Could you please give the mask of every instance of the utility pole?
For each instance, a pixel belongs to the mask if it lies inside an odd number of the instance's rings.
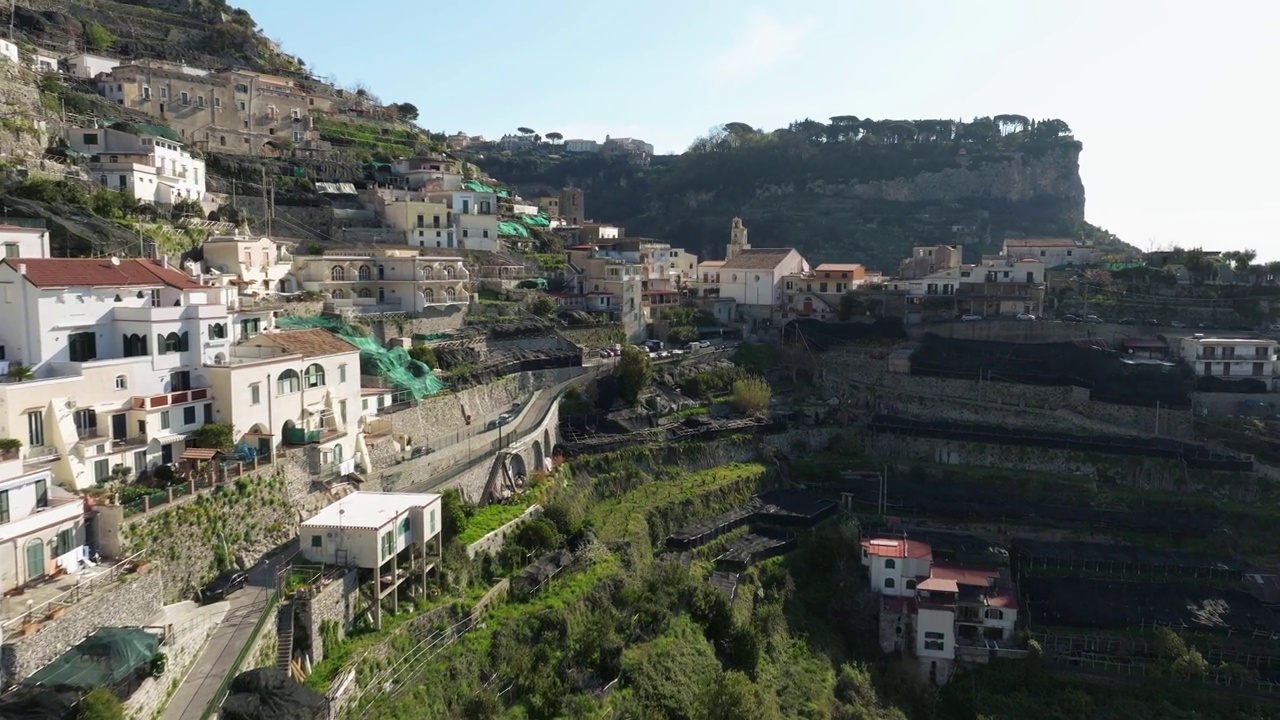
[[[267,179],[265,166],[261,166],[261,186],[264,215],[266,220],[267,231],[266,235],[270,236],[270,208],[268,198]]]

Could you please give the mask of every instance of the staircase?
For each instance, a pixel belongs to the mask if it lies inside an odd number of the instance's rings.
[[[294,617],[292,603],[285,603],[280,606],[277,611],[277,668],[289,672],[293,651]]]

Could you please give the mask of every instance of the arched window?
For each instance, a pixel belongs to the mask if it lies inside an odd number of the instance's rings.
[[[128,378],[124,375],[117,375],[114,381],[116,390],[124,390],[128,388]]]
[[[916,580],[912,579],[908,579],[905,584],[905,588],[908,590],[915,590],[917,585]]]
[[[338,300],[339,299],[346,299],[346,291],[339,289],[334,289],[331,294],[332,299]]]
[[[368,281],[372,279],[372,272],[370,267],[366,265],[362,265],[358,270],[358,280],[363,281]]]
[[[359,298],[372,298],[372,291],[367,288],[360,288],[357,293]]]
[[[345,271],[343,267],[339,266],[334,266],[331,270],[331,281],[345,281]]]
[[[314,388],[323,386],[325,382],[325,375],[323,367],[317,363],[313,363],[305,369],[305,388]]]
[[[340,463],[343,458],[343,447],[339,444],[335,444],[333,447],[333,461],[336,463]]]
[[[126,334],[123,338],[124,357],[135,357],[148,355],[147,342],[147,337],[139,334]]]
[[[434,291],[430,288],[428,288],[423,291],[423,298],[425,304],[432,304],[434,301]]]
[[[895,578],[885,578],[884,583],[885,588],[891,589],[895,587]]]
[[[176,333],[172,333],[158,336],[158,342],[160,353],[164,354],[176,352],[180,352],[182,348],[182,338]]]
[[[989,608],[985,610],[985,618],[995,620],[1003,620],[1003,614],[1002,610],[994,608]]]
[[[896,569],[896,561],[890,558],[886,558],[884,564],[885,569]]]
[[[455,269],[451,266],[444,266],[444,274],[446,279],[450,280],[454,279],[455,273]]]
[[[277,386],[278,396],[300,391],[301,382],[300,375],[295,371],[290,369],[282,372],[277,381]]]
[[[211,339],[225,339],[227,336],[227,328],[225,324],[221,323],[214,323],[209,326],[209,334]]]
[[[456,295],[454,288],[448,287],[450,288],[445,288],[445,294],[446,302],[454,302]]]
[[[214,365],[224,365],[226,362],[226,357],[224,353],[218,352],[214,357],[213,361]]]

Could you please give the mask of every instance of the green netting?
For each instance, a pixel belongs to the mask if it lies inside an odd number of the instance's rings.
[[[449,338],[454,334],[449,332],[444,332],[438,333],[423,334],[417,333],[413,335],[413,341],[425,343]]]
[[[361,334],[340,318],[333,316],[285,316],[277,319],[277,327],[287,330],[300,329],[324,329],[356,346],[360,352],[362,375],[375,375],[385,378],[392,388],[409,392],[418,400],[436,394],[445,388],[445,383],[436,377],[429,366],[410,357],[403,347],[385,348],[373,339]]]
[[[474,180],[465,180],[461,185],[466,189],[476,192],[492,193],[499,197],[505,198],[511,196],[507,190],[494,188]]]
[[[179,134],[169,127],[157,124],[133,123],[121,121],[108,126],[112,129],[144,135],[149,135],[163,138],[181,144],[186,142]]]
[[[1104,263],[1105,269],[1109,271],[1116,271],[1137,268],[1146,266],[1147,262],[1138,261],[1136,262],[1118,262]]]
[[[549,219],[544,213],[538,213],[540,214],[522,216],[521,219],[526,225],[537,227],[549,227],[550,224]]]
[[[87,691],[98,687],[113,688],[138,669],[148,666],[160,648],[159,636],[138,628],[105,627],[98,630],[55,660],[24,680],[23,685],[74,688]]]
[[[530,238],[528,231],[522,224],[504,221],[498,221],[498,232],[500,236],[518,236],[524,238]]]

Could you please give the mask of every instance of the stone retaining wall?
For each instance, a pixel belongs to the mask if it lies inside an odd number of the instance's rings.
[[[312,651],[312,663],[316,664],[323,660],[325,651],[322,636],[322,628],[327,621],[336,623],[340,637],[345,637],[353,626],[358,604],[358,571],[353,569],[339,577],[334,579],[309,598],[300,601],[299,623],[294,635],[308,634]]]
[[[495,554],[501,550],[504,544],[506,536],[520,525],[533,518],[541,517],[543,510],[542,505],[534,504],[527,509],[522,515],[510,521],[499,528],[487,534],[475,542],[467,546],[466,550],[469,558],[473,558],[477,555],[484,552]]]

